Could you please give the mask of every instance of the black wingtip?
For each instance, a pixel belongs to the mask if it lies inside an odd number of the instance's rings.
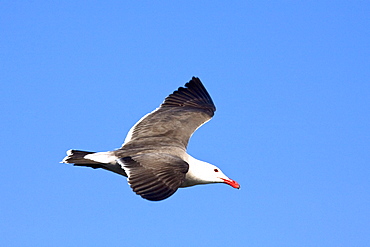
[[[168,107],[188,107],[201,109],[207,112],[211,116],[213,116],[216,108],[209,94],[201,81],[198,77],[193,76],[191,80],[185,84],[185,87],[180,87],[165,99],[165,100],[161,106]]]

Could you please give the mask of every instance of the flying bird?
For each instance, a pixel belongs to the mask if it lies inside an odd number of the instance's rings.
[[[158,108],[140,119],[129,131],[122,146],[114,151],[102,152],[92,152],[68,149],[66,157],[60,162],[94,168],[101,168],[125,176],[133,191],[145,199],[152,201],[160,201],[171,196],[180,188],[203,184],[218,183],[225,183],[239,190],[240,186],[236,181],[229,178],[216,166],[194,158],[186,152],[189,139],[198,128],[212,118],[216,109],[212,99],[199,78],[193,77],[190,81],[168,96]]]

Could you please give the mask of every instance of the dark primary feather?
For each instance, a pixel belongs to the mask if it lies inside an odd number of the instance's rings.
[[[214,104],[209,94],[199,79],[194,77],[189,82],[185,84],[185,88],[181,87],[177,90],[168,96],[158,109],[149,114],[134,126],[131,139],[131,140],[126,147],[126,143],[122,148],[127,148],[135,142],[150,138],[153,140],[156,138],[166,138],[172,142],[171,145],[180,146],[186,149],[189,139],[194,131],[207,121],[211,119],[216,109]],[[158,145],[163,145],[163,141],[162,143],[158,143]]]
[[[197,109],[202,110],[208,113],[212,118],[216,109],[214,104],[209,94],[201,82],[199,78],[193,77],[189,82],[185,84],[185,88],[181,87],[168,96],[165,100],[161,105],[161,107],[188,107]]]
[[[184,180],[189,167],[187,163],[178,157],[161,153],[147,153],[149,154],[144,154],[121,158],[116,161],[125,169],[129,171],[128,182],[135,193],[148,200],[157,201],[165,199],[175,193]]]

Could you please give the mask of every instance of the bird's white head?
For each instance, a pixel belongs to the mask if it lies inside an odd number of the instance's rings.
[[[189,170],[187,174],[184,182],[183,187],[187,187],[199,184],[220,183],[225,183],[235,188],[239,189],[240,185],[235,181],[229,178],[222,172],[220,168],[206,162],[201,161],[189,156],[188,162],[189,164]]]

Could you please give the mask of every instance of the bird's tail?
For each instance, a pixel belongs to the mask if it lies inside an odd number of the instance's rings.
[[[112,164],[105,158],[108,157],[112,160],[117,158],[111,155],[106,154],[110,152],[103,152],[99,153],[86,151],[75,150],[71,150],[73,149],[67,151],[67,156],[60,162],[63,163],[74,164],[74,166],[81,166],[90,167],[95,169],[100,168],[114,172],[127,177],[127,175],[120,165]],[[91,154],[95,154],[96,153],[98,157],[99,155],[104,157],[101,160],[101,162],[95,161],[88,158],[85,158],[86,156]]]
[[[76,166],[86,166],[94,168],[99,168],[101,167],[100,163],[92,161],[93,160],[85,159],[85,157],[86,155],[96,153],[94,152],[84,151],[76,150],[72,150],[72,149],[67,151],[67,156],[60,162],[62,163],[66,163],[73,164]]]

